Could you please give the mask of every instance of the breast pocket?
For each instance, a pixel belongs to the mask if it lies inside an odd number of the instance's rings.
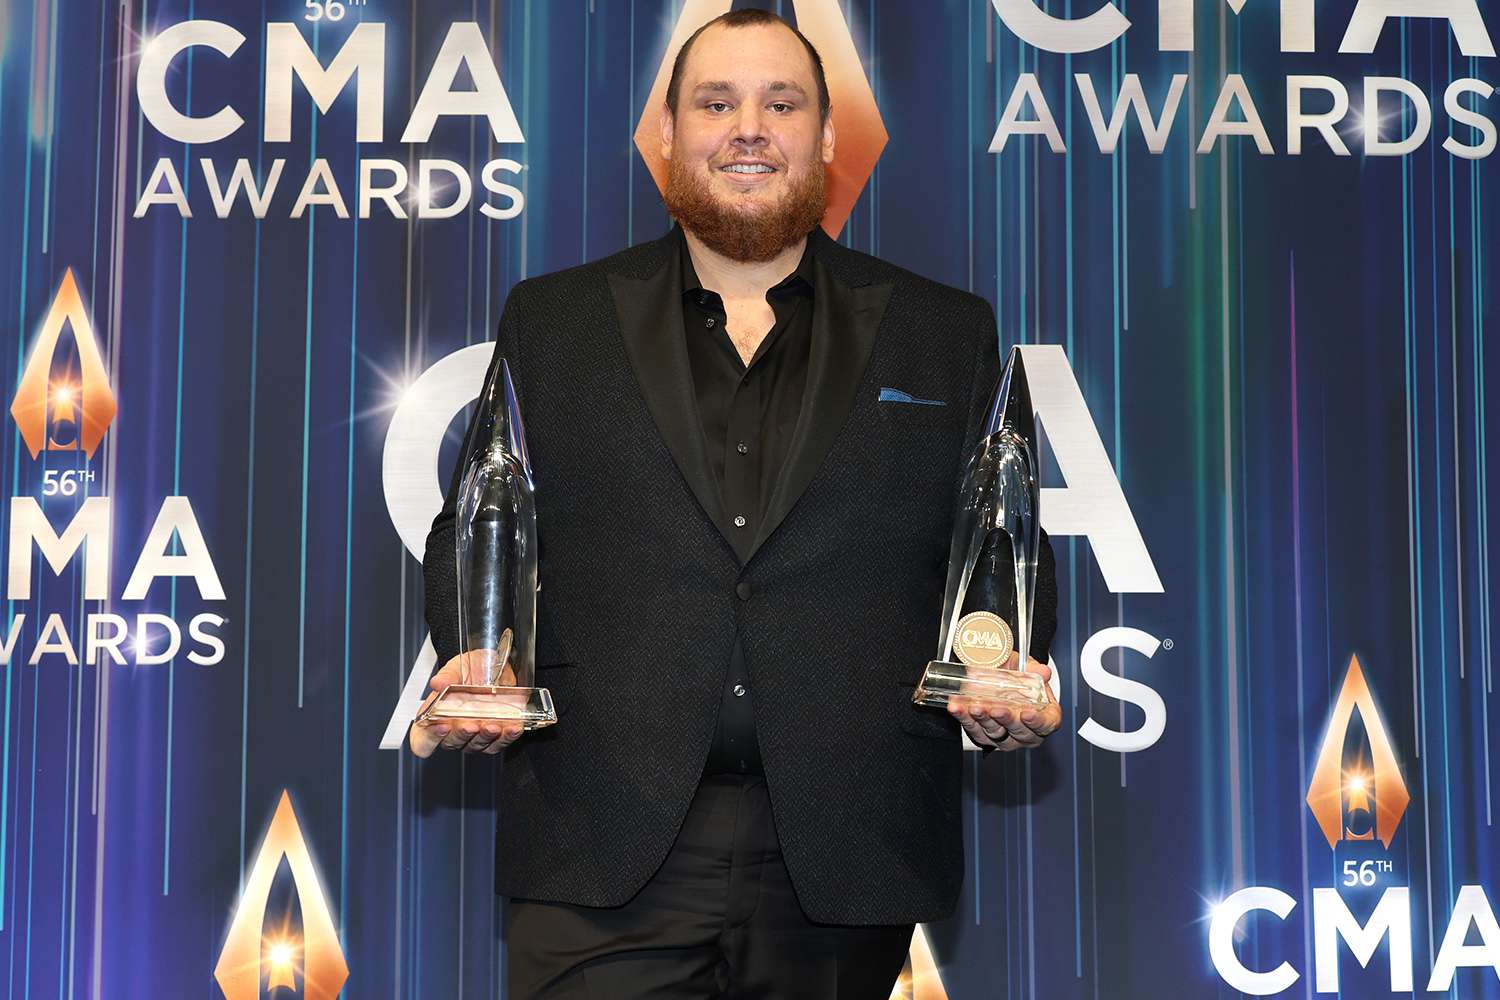
[[[887,401],[876,404],[880,424],[883,428],[896,432],[911,430],[938,429],[957,426],[957,411],[949,405]]]
[[[871,458],[879,467],[878,480],[891,492],[906,502],[923,503],[937,502],[946,507],[959,467],[959,451],[962,445],[963,429],[957,418],[957,409],[947,406],[883,403],[877,408],[876,419],[867,439]]]

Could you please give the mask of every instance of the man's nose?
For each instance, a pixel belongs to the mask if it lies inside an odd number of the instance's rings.
[[[767,141],[763,131],[763,119],[758,108],[749,102],[741,106],[736,116],[734,141],[747,144],[763,144]]]

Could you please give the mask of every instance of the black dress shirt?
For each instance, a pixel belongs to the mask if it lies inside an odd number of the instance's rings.
[[[702,428],[725,512],[732,526],[731,539],[742,561],[747,557],[782,472],[802,404],[808,367],[814,293],[812,240],[808,242],[797,268],[766,292],[776,320],[747,365],[728,335],[723,298],[700,284],[679,225],[676,242],[682,289],[683,328]],[[754,727],[750,683],[738,636],[731,655],[715,735],[704,773],[763,773]]]

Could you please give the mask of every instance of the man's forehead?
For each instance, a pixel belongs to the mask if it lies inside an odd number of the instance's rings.
[[[806,97],[806,89],[798,81],[779,79],[752,81],[735,81],[719,79],[701,81],[693,87],[693,93],[735,93],[746,87],[773,92],[789,92]]]
[[[705,84],[718,85],[712,89],[750,85],[781,84],[767,89],[804,90],[812,84],[812,67],[809,57],[793,32],[785,25],[762,25],[728,28],[722,25],[712,25],[694,42],[683,70],[686,81],[700,74],[706,79],[693,87],[694,91],[705,89]],[[797,81],[805,74],[806,84]],[[722,44],[724,52],[716,51]]]

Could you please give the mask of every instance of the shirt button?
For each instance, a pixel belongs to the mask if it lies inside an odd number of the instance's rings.
[[[736,449],[739,454],[743,455],[748,453],[748,444],[742,441],[737,444]]]
[[[735,697],[742,697],[746,692],[746,687],[742,684],[736,684],[732,690]]]
[[[736,527],[744,527],[747,522],[746,518],[742,515],[736,515],[733,520]]]
[[[742,600],[747,600],[752,596],[753,588],[748,580],[743,580],[737,583],[735,590],[737,596]]]
[[[715,325],[716,320],[712,317],[708,317],[705,321],[706,327],[711,328]]]

